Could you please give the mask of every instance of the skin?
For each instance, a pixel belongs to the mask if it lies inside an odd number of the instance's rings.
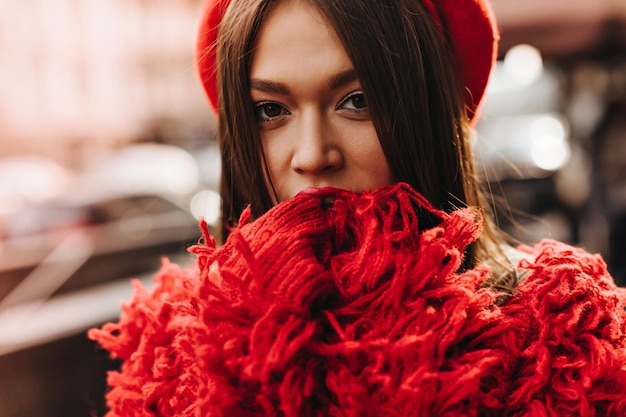
[[[250,71],[250,92],[257,119],[269,176],[268,187],[273,190],[275,202],[283,201],[306,189],[328,187],[348,189],[358,192],[369,190],[394,182],[390,167],[385,157],[372,121],[364,94],[351,62],[335,31],[316,9],[304,2],[282,1],[270,12],[260,31]]]

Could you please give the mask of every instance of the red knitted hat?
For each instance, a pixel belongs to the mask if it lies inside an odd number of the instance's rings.
[[[495,61],[497,57],[497,46],[499,39],[499,34],[491,7],[488,0],[421,0],[441,26],[442,32],[451,41],[460,71],[459,75],[465,88],[465,101],[468,108],[470,118],[474,121]],[[215,43],[218,35],[218,26],[231,0],[207,0],[199,28],[197,47],[197,64],[200,78],[214,110],[216,109],[218,100],[215,61],[216,57]]]

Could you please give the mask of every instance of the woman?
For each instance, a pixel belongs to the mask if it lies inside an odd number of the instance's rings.
[[[486,213],[474,170],[468,132],[479,106],[496,52],[497,33],[488,4],[475,0],[228,0],[208,3],[200,31],[198,64],[202,81],[219,118],[219,136],[222,148],[223,244],[219,249],[203,225],[206,242],[191,249],[199,258],[196,266],[185,271],[167,263],[158,276],[153,293],[140,288],[119,322],[89,333],[124,362],[121,372],[110,374],[109,415],[355,416],[404,415],[624,415],[626,411],[626,340],[623,292],[614,285],[601,258],[553,241],[519,249],[511,261]]]
[[[452,2],[435,3],[410,1],[392,2],[393,7],[380,4],[321,1],[316,6],[331,26],[335,40],[345,47],[344,58],[350,60],[363,90],[367,92],[368,112],[394,179],[410,184],[436,206],[448,211],[459,206],[488,207],[483,201],[475,175],[468,135],[470,120],[474,120],[497,53],[497,30],[488,4],[474,1],[459,4]],[[267,165],[249,92],[248,69],[252,57],[260,22],[273,5],[269,1],[231,9],[232,19],[220,19],[229,2],[217,2],[209,10],[200,31],[199,48],[201,78],[214,108],[218,107],[216,72],[221,71],[220,92],[223,103],[218,112],[222,150],[222,235],[227,236],[229,227],[234,226],[244,207],[250,204],[255,216],[267,211],[277,200],[271,182],[267,188]],[[468,265],[474,264],[476,257],[489,260],[497,271],[492,282],[512,288],[516,279],[504,259],[493,225],[487,219],[482,237],[469,248]],[[292,38],[298,27],[295,23],[273,40],[272,48],[283,50],[284,38]],[[221,21],[222,43],[216,43],[217,26],[213,20]],[[449,33],[452,51],[443,37],[444,30]],[[215,53],[221,54],[216,60],[228,64],[215,68]],[[284,71],[301,70],[287,66]],[[364,48],[374,40],[378,43]],[[413,20],[402,23],[407,17]]]

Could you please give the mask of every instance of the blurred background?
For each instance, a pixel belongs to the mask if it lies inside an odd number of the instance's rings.
[[[183,265],[193,262],[185,249],[199,239],[198,218],[203,217],[212,225],[216,222],[219,196],[216,192],[220,163],[215,144],[215,123],[195,74],[193,51],[201,0],[0,0],[0,415],[4,417],[41,416],[99,416],[103,414],[106,371],[118,365],[84,336],[87,329],[118,318],[121,303],[133,293],[130,277],[137,277],[147,286],[164,255]],[[492,0],[502,35],[499,60],[473,137],[481,172],[491,190],[498,223],[514,238],[531,244],[546,236],[579,245],[604,256],[619,285],[626,284],[626,0]]]

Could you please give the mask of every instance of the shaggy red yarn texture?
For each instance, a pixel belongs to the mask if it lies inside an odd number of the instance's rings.
[[[124,308],[119,322],[90,330],[89,335],[123,362],[121,371],[108,374],[107,417],[190,416],[343,416],[626,416],[625,291],[616,287],[600,257],[551,240],[524,249],[530,258],[519,262],[530,273],[504,305],[496,305],[497,292],[481,286],[490,272],[487,266],[459,272],[465,248],[479,236],[482,218],[477,210],[463,209],[447,214],[433,209],[423,197],[403,183],[360,194],[340,192],[332,200],[304,193],[278,205],[257,220],[249,222],[250,211],[244,212],[239,226],[219,249],[203,223],[204,243],[191,247],[198,263],[187,270],[165,261],[151,291],[136,283],[136,295]],[[420,227],[427,211],[442,221],[431,228]]]

